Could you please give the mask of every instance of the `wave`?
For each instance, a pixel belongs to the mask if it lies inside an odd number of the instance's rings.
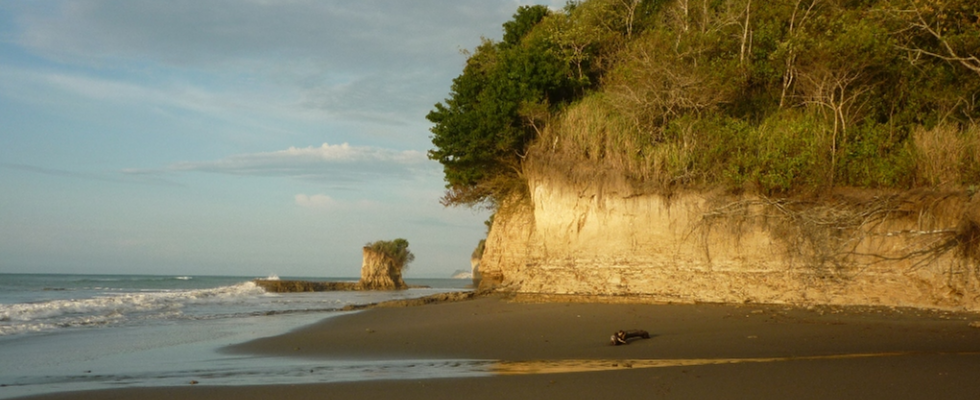
[[[156,320],[180,318],[185,317],[185,307],[191,305],[219,305],[265,294],[264,290],[250,281],[233,285],[207,289],[154,291],[150,292],[106,293],[93,297],[77,299],[63,299],[11,304],[0,304],[0,336],[31,332],[39,332],[62,328],[107,325],[115,325],[137,320]]]

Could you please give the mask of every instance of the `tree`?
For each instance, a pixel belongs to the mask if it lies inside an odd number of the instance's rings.
[[[442,202],[447,205],[474,205],[486,202],[492,204],[520,185],[521,162],[536,134],[541,116],[570,101],[578,94],[579,83],[548,34],[535,28],[550,14],[545,6],[524,6],[519,8],[512,20],[504,24],[504,42],[485,40],[469,57],[462,74],[454,80],[449,97],[426,116],[433,123],[431,139],[436,148],[429,151],[429,158],[438,161],[443,165],[448,191]]]
[[[523,38],[546,16],[549,14],[548,7],[541,5],[533,6],[521,6],[514,15],[512,20],[503,24],[504,31],[503,42],[506,45],[513,46],[518,45]]]
[[[933,0],[915,1],[903,1],[899,9],[890,10],[907,25],[907,29],[902,30],[904,43],[898,47],[909,52],[909,57],[914,60],[923,55],[957,63],[980,75],[980,5],[971,0],[953,0],[947,1]]]
[[[827,21],[821,26],[817,26],[818,32],[810,32],[811,37],[819,39],[807,47],[805,55],[799,55],[797,72],[805,104],[815,106],[829,113],[832,126],[830,145],[831,167],[829,173],[831,186],[834,182],[842,149],[847,148],[850,128],[872,111],[875,89],[884,80],[890,65],[895,64],[895,58],[887,35],[878,22],[867,18],[862,13],[851,10],[834,10],[833,19],[817,19]]]

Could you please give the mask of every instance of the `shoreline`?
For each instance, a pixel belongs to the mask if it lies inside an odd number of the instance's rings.
[[[375,358],[379,355],[395,359],[436,357],[515,361],[534,360],[623,358],[622,349],[630,349],[629,359],[686,358],[690,355],[719,357],[748,356],[757,346],[745,347],[745,341],[767,336],[781,345],[751,355],[778,356],[793,343],[807,342],[810,354],[795,348],[791,355],[827,355],[836,349],[857,353],[859,348],[883,352],[906,351],[938,351],[924,345],[939,340],[932,333],[943,332],[956,344],[973,346],[973,342],[955,339],[956,334],[978,339],[974,350],[980,351],[980,330],[972,326],[980,317],[976,314],[914,309],[897,309],[854,306],[803,308],[782,305],[670,304],[577,302],[532,302],[495,295],[473,297],[469,300],[430,303],[424,306],[399,307],[403,301],[369,307],[366,311],[334,317],[278,336],[262,338],[231,346],[225,350],[243,354],[341,358]],[[652,339],[636,341],[635,346],[610,346],[608,337],[619,329],[644,329],[651,333]],[[685,333],[694,334],[697,341],[685,341]],[[663,346],[668,338],[679,342]],[[834,341],[819,340],[829,336],[838,339]],[[889,331],[892,325],[898,326],[901,331]]]
[[[493,294],[462,301],[439,301],[422,306],[377,305],[359,312],[337,316],[279,335],[228,346],[220,351],[243,355],[298,358],[305,360],[487,360],[491,373],[486,377],[383,380],[279,386],[209,386],[205,378],[196,385],[58,393],[29,397],[36,399],[156,398],[223,399],[322,398],[326,393],[344,399],[375,398],[388,395],[406,399],[477,398],[531,397],[564,399],[618,396],[665,398],[904,398],[974,398],[980,390],[980,329],[971,326],[978,318],[977,314],[845,307],[811,310],[775,305],[546,303],[519,302]],[[646,329],[652,336],[623,346],[610,346],[608,336],[618,329]]]
[[[321,281],[265,279],[260,278],[251,280],[253,283],[270,293],[291,293],[314,292],[337,291],[375,291],[379,289],[364,288],[360,281],[349,282],[345,281]],[[397,289],[390,289],[393,291],[411,289],[427,289],[431,287],[420,285],[407,285]]]

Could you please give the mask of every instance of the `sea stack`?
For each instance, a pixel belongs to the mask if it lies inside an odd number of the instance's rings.
[[[361,274],[360,285],[362,290],[398,290],[407,288],[402,277],[401,268],[393,258],[381,252],[375,250],[369,247],[363,247],[363,260]]]

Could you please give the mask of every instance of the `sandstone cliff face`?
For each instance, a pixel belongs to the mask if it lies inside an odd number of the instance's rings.
[[[529,181],[531,204],[504,206],[495,218],[481,262],[482,288],[492,287],[524,293],[621,296],[630,295],[634,300],[664,302],[715,302],[909,306],[980,311],[980,288],[977,265],[961,250],[976,251],[962,245],[978,232],[967,215],[978,207],[965,195],[934,196],[921,202],[928,207],[910,206],[911,202],[870,200],[846,213],[834,208],[796,207],[759,198],[734,198],[701,193],[677,194],[668,200],[658,195],[635,195],[620,184],[606,182],[585,187],[531,174]],[[854,229],[844,230],[826,221],[849,223]],[[958,250],[940,245],[960,245]]]
[[[374,251],[364,246],[361,276],[359,283],[362,290],[396,290],[408,288],[403,280],[400,268],[396,266],[394,260],[384,254]]]

